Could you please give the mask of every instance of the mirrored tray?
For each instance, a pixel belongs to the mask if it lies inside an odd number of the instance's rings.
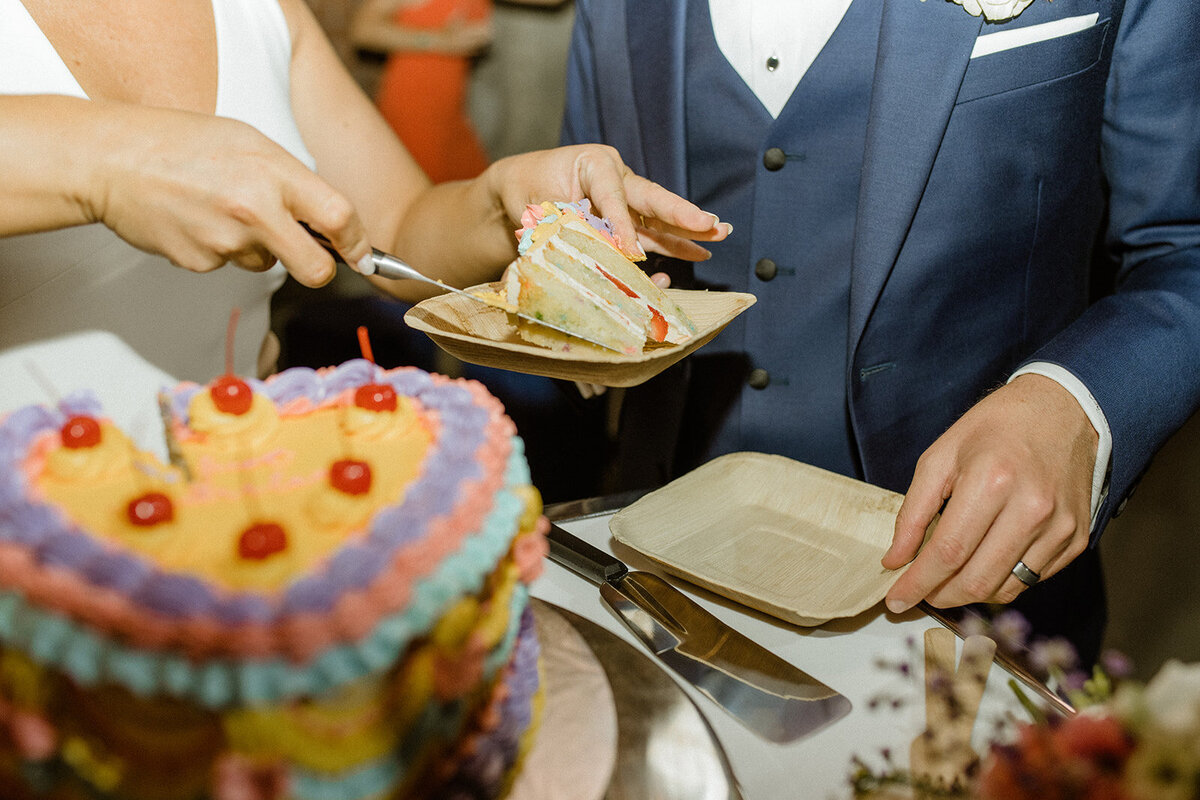
[[[546,699],[542,723],[508,800],[593,800],[641,800],[651,797],[663,800],[742,800],[727,760],[708,723],[687,695],[658,665],[622,638],[577,614],[536,599],[532,602],[541,646]]]
[[[440,347],[451,355],[465,362],[547,377],[588,382],[614,387],[628,387],[642,383],[709,342],[731,321],[757,301],[754,294],[668,289],[668,293],[692,320],[697,329],[696,337],[682,345],[651,345],[641,354],[628,355],[586,346],[566,352],[535,346],[520,339],[505,310],[453,294],[444,294],[422,301],[408,311],[404,318],[408,326],[425,333]],[[467,291],[498,291],[500,283],[473,287]]]

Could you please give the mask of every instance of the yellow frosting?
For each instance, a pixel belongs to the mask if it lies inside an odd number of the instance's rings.
[[[100,424],[101,434],[99,443],[92,447],[78,448],[58,447],[48,454],[46,465],[48,471],[56,478],[68,481],[94,481],[129,469],[134,460],[135,450],[132,443],[121,430],[106,421]]]
[[[282,757],[313,770],[337,772],[380,758],[397,748],[404,730],[389,712],[387,703],[383,701],[388,691],[384,677],[357,682],[325,696],[297,701],[285,705],[259,709],[245,708],[226,713],[223,723],[232,750],[246,755]]]
[[[194,395],[189,405],[190,426],[192,430],[208,437],[210,446],[218,450],[239,450],[259,444],[271,436],[280,423],[278,412],[271,400],[260,394],[254,394],[249,410],[242,414],[229,414],[221,412],[216,406],[210,391],[204,389]]]
[[[436,625],[431,635],[432,642],[439,648],[447,649],[459,647],[476,626],[480,611],[480,605],[477,599],[471,596],[466,596],[457,601],[443,616]]]
[[[43,670],[21,653],[11,650],[0,649],[0,699],[7,698],[19,706],[35,709],[43,709],[51,688]]]
[[[397,676],[397,686],[404,688],[396,698],[397,702],[395,720],[397,725],[405,729],[410,728],[428,704],[434,701],[435,664],[436,654],[435,648],[426,642],[413,648],[408,654]]]
[[[532,532],[536,527],[543,513],[543,502],[539,491],[531,483],[514,488],[514,493],[519,497],[523,504],[523,511],[518,523],[519,530],[524,533]]]
[[[63,760],[73,768],[76,773],[88,783],[103,792],[112,792],[122,781],[125,771],[125,765],[121,760],[106,753],[102,747],[95,746],[83,737],[71,736],[64,741],[60,753]]]
[[[509,626],[510,611],[519,576],[518,568],[510,559],[506,559],[502,564],[493,578],[497,580],[496,586],[483,614],[477,619],[476,630],[485,645],[490,648],[496,646],[504,636]]]
[[[222,414],[213,408],[207,391],[201,391],[192,404],[192,433],[184,432],[180,444],[194,479],[190,482],[146,453],[136,454],[140,468],[66,472],[57,466],[41,471],[34,489],[64,510],[82,528],[146,558],[165,570],[195,575],[232,590],[274,591],[322,562],[348,540],[363,535],[363,527],[375,511],[401,503],[407,487],[418,476],[433,437],[428,424],[405,398],[392,413],[331,405],[271,422],[276,410],[267,398],[257,395],[249,413],[239,416]],[[280,524],[287,538],[285,549],[259,560],[239,556],[238,544],[242,531],[259,522]],[[61,459],[112,461],[112,452],[134,452],[123,434],[105,424],[102,446],[69,451],[57,446],[46,455],[47,466],[60,464]],[[369,492],[350,496],[329,485],[330,466],[341,459],[365,460],[373,473]],[[126,510],[130,501],[153,491],[170,497],[175,519],[150,526],[132,525]]]

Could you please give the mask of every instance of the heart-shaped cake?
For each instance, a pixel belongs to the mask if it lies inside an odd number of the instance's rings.
[[[406,368],[385,371],[364,359],[326,370],[291,369],[261,383],[225,376],[206,386],[183,384],[169,394],[171,465],[141,450],[84,395],[17,411],[0,422],[0,751],[12,741],[11,762],[37,766],[46,781],[83,784],[101,797],[370,797],[400,787],[414,796],[470,776],[467,751],[514,763],[536,684],[536,656],[526,587],[540,569],[545,524],[512,423],[482,386]]]

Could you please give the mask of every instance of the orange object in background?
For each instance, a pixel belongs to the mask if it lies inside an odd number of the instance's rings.
[[[489,158],[469,118],[466,105],[466,93],[474,54],[422,50],[393,51],[388,57],[377,89],[376,102],[379,109],[418,163],[434,182],[474,178],[487,167]],[[432,37],[453,26],[485,23],[491,18],[491,0],[428,0],[399,7],[393,17],[397,26],[413,30],[428,29]]]

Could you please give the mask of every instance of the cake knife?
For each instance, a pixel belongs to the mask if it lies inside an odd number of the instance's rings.
[[[164,429],[164,438],[170,463],[180,470],[182,476],[186,482],[191,482],[193,478],[190,468],[177,438],[174,433],[173,422],[173,415],[170,399],[164,390],[157,393],[157,404],[161,421]]]
[[[753,732],[772,742],[783,743],[797,740],[848,714],[852,705],[846,697],[735,630],[661,578],[650,572],[632,571],[619,560],[552,523],[548,535],[551,559],[598,585],[604,602],[657,658]]]
[[[436,286],[444,291],[454,293],[491,307],[498,308],[527,321],[588,342],[608,350],[623,353],[619,348],[582,335],[520,311],[510,304],[496,300],[492,300],[465,290],[457,288],[423,274],[401,259],[378,249],[372,247],[371,258],[376,274],[388,279],[397,280],[410,279]],[[325,236],[311,228],[307,223],[299,223],[313,236],[316,241],[340,263],[347,263]]]

